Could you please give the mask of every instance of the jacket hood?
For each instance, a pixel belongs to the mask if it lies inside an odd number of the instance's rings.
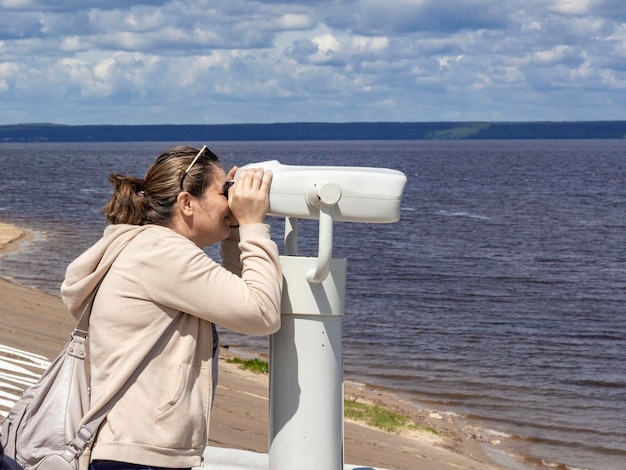
[[[92,295],[121,251],[136,237],[146,230],[156,228],[152,224],[143,226],[120,224],[107,226],[104,231],[103,237],[83,253],[68,266],[65,277],[61,287],[61,295],[63,302],[75,318],[79,318],[92,299]]]

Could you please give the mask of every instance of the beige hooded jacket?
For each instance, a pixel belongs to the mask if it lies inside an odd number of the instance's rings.
[[[277,247],[269,235],[269,225],[254,224],[235,229],[221,247],[226,269],[211,259],[191,241],[164,226],[109,225],[100,240],[69,265],[61,290],[62,299],[73,315],[78,317],[98,285],[90,321],[91,402],[92,412],[123,391],[100,429],[91,452],[91,460],[113,460],[164,467],[191,467],[201,465],[201,457],[208,439],[209,420],[214,386],[213,358],[214,344],[212,323],[243,334],[266,335],[277,331],[280,325],[280,306],[282,278]]]

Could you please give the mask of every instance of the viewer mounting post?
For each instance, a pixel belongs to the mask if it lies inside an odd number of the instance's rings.
[[[406,176],[399,171],[377,168],[304,166],[283,165],[275,160],[245,166],[271,169],[273,173],[270,195],[269,215],[285,217],[285,255],[281,256],[284,283],[281,329],[270,338],[269,470],[344,470],[343,441],[343,394],[342,317],[344,312],[346,280],[346,259],[332,259],[334,221],[373,223],[390,223],[399,221],[401,197],[406,183]],[[319,246],[317,258],[297,256],[298,223],[299,218],[319,220]]]

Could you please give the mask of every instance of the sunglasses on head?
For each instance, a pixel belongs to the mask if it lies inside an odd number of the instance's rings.
[[[190,170],[201,156],[206,153],[210,161],[219,161],[219,157],[214,153],[213,153],[205,144],[197,154],[185,171],[181,177],[180,184],[180,190],[183,191],[183,185],[185,178]]]

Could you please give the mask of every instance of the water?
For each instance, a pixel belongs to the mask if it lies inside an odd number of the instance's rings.
[[[348,282],[344,329],[345,377],[393,389],[431,407],[456,412],[474,425],[500,433],[504,445],[526,455],[583,468],[614,470],[626,468],[626,187],[626,141],[575,141],[245,142],[224,142],[211,145],[228,165],[275,159],[287,164],[383,166],[403,171],[409,178],[402,204],[400,223],[385,225],[335,223],[335,256],[348,258]],[[98,238],[104,226],[100,210],[110,193],[106,177],[110,171],[142,175],[146,166],[170,143],[44,144],[0,144],[0,220],[31,229],[37,234],[35,242],[0,259],[1,276],[57,294],[67,263]],[[300,255],[316,255],[317,227],[312,221],[300,221]],[[223,332],[224,342],[264,350],[266,342]],[[274,238],[282,245],[282,220],[272,219]]]

